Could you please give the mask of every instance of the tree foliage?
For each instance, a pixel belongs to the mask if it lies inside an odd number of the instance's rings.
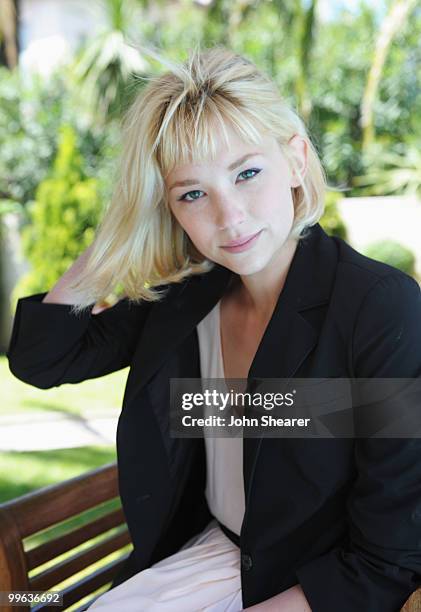
[[[15,288],[15,295],[25,295],[42,291],[53,286],[58,279],[70,266],[82,251],[91,244],[102,210],[97,179],[87,175],[83,158],[77,147],[77,138],[74,129],[68,125],[63,125],[60,130],[59,148],[50,174],[39,185],[36,191],[35,199],[29,206],[29,221],[23,229],[22,234],[23,252],[33,267],[21,280]]]

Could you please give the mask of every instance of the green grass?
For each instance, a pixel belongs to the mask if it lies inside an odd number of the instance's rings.
[[[0,358],[0,380],[2,392],[2,399],[0,411],[0,416],[14,414],[24,415],[33,412],[46,411],[72,415],[82,415],[91,412],[97,413],[108,412],[118,414],[121,408],[126,380],[129,372],[129,367],[103,377],[89,380],[76,384],[67,384],[49,389],[39,389],[23,382],[16,378],[9,370],[7,357],[3,355]]]
[[[94,446],[88,447],[42,451],[14,452],[0,452],[0,503],[20,496],[36,489],[55,483],[61,482],[116,460],[116,450],[114,446]]]
[[[7,501],[45,486],[61,482],[89,471],[116,460],[116,454],[115,447],[104,447],[100,446],[44,451],[18,452],[4,452],[0,454],[0,502]],[[83,524],[117,508],[121,505],[121,499],[117,498],[80,514],[53,527],[33,535],[24,540],[24,549],[28,550],[52,538],[77,528]],[[111,554],[54,587],[52,590],[60,590],[89,574],[93,571],[119,557],[122,553],[131,550],[131,544]],[[91,546],[105,537],[109,537],[122,528],[114,528],[103,534],[96,537],[47,563],[32,570],[29,575],[31,577],[65,559]],[[91,599],[93,595],[100,594],[109,588],[110,582],[69,608],[69,612]]]

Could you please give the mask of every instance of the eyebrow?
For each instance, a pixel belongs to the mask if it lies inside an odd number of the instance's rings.
[[[228,166],[227,170],[231,171],[244,163],[247,159],[256,155],[261,155],[261,152],[252,152],[254,153],[249,153],[243,156]],[[186,180],[176,181],[170,186],[169,191],[178,186],[184,186],[193,185],[201,182],[197,179],[184,179]]]

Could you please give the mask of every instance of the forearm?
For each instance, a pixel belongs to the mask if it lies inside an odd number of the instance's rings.
[[[300,585],[297,584],[277,595],[260,603],[244,609],[250,612],[311,612],[311,609],[302,589]]]

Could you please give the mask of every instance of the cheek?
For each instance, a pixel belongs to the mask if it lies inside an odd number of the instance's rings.
[[[293,214],[293,202],[291,190],[287,185],[277,183],[266,190],[264,194],[254,200],[253,205],[253,216],[262,219],[271,219],[275,224],[277,219],[280,220],[288,218]]]
[[[211,232],[207,231],[206,226],[200,224],[190,223],[186,230],[185,230],[194,244],[199,248],[205,247],[211,240]]]
[[[188,215],[187,216],[184,212],[171,207],[171,211],[173,216],[185,232],[189,234],[190,230],[189,226],[191,225],[191,220]]]
[[[178,211],[173,213],[178,222],[193,243],[197,246],[204,243],[209,239],[207,225],[202,218],[202,221],[199,215],[193,215],[183,211],[183,212]]]

